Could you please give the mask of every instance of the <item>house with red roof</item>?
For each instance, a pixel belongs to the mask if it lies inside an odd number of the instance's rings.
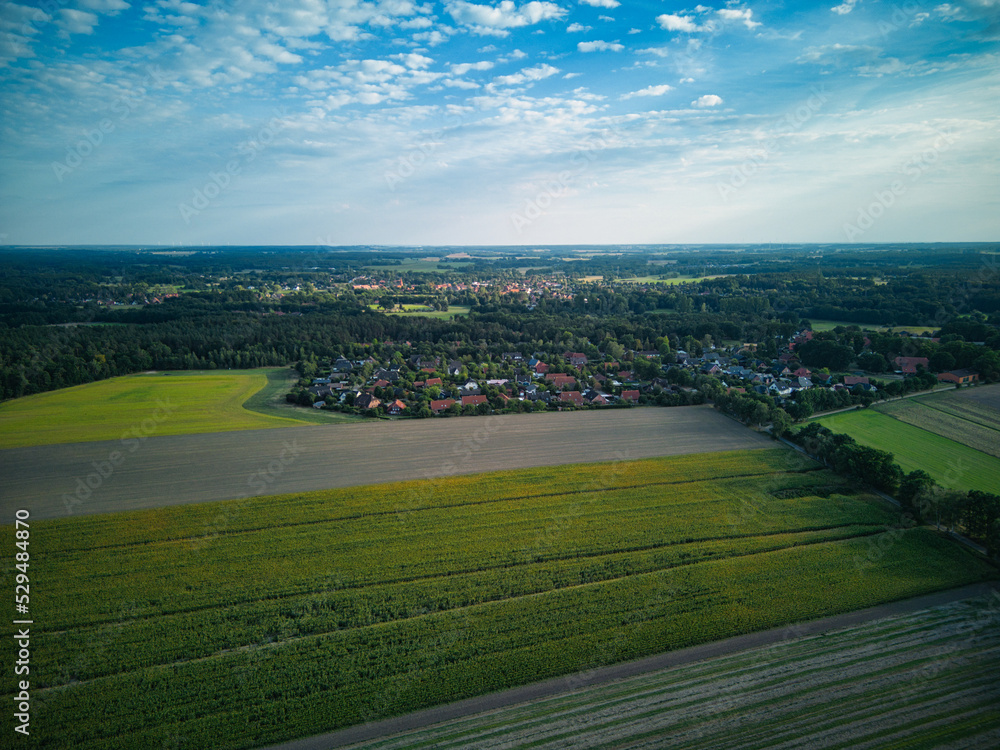
[[[905,374],[916,374],[918,367],[922,367],[926,370],[929,366],[929,359],[926,357],[907,357],[899,356],[894,359],[894,366]]]
[[[433,400],[431,401],[430,406],[431,410],[435,413],[440,413],[449,409],[453,405],[457,403],[455,399],[447,398],[449,399]]]
[[[580,391],[564,391],[559,394],[559,398],[561,402],[567,402],[580,407],[584,406],[585,402]]]

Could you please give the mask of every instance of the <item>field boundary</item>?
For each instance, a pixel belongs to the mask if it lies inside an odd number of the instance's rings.
[[[443,722],[498,710],[636,676],[778,643],[845,629],[868,622],[987,595],[1000,590],[1000,582],[986,582],[924,595],[819,619],[742,635],[685,648],[629,662],[618,663],[495,693],[475,697],[395,717],[276,745],[264,746],[259,750],[323,750],[346,747],[404,732],[425,728]]]

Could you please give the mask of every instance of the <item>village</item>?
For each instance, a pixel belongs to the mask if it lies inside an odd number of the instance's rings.
[[[300,381],[298,389],[286,395],[288,403],[373,417],[430,417],[646,405],[673,406],[702,404],[720,392],[752,394],[770,399],[798,419],[808,416],[814,411],[871,403],[880,398],[902,395],[916,386],[905,381],[929,370],[929,358],[898,356],[893,361],[894,372],[876,377],[862,370],[832,372],[827,368],[811,369],[800,362],[795,349],[813,339],[813,331],[807,329],[794,334],[774,360],[758,357],[756,344],[704,348],[699,354],[671,349],[665,340],[658,350],[625,350],[622,358],[569,351],[556,355],[540,350],[529,355],[515,350],[484,361],[412,354],[405,359],[399,346],[390,360],[370,356],[353,360],[340,355],[329,366],[329,373]],[[936,381],[960,386],[978,383],[978,374],[968,369],[937,373]]]

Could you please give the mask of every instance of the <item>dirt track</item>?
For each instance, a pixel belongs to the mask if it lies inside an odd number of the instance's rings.
[[[93,514],[235,498],[249,495],[274,494],[497,470],[774,446],[772,441],[705,407],[659,408],[348,424],[177,436],[154,436],[137,445],[110,441],[0,450],[0,523],[10,523],[16,508],[29,508],[32,519],[58,518],[69,515]]]

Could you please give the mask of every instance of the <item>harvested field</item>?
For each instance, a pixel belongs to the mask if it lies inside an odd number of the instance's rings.
[[[976,406],[964,400],[954,402],[926,397],[901,400],[878,405],[875,409],[894,418],[996,457],[1000,457],[1000,430],[983,424],[988,418],[983,407]]]
[[[32,633],[44,647],[32,652],[33,741],[45,748],[158,748],[182,738],[188,749],[238,750],[315,734],[587,669],[994,578],[997,573],[974,553],[925,528],[901,529],[899,512],[793,451],[776,448],[521,470],[76,518],[32,522]],[[0,700],[13,698],[13,674],[0,681]],[[11,541],[0,550],[9,560]]]
[[[333,742],[295,742],[272,750],[309,750],[341,746],[357,750],[400,750],[417,747],[449,749],[516,747],[562,748],[570,737],[575,748],[613,747],[619,750],[657,747],[766,749],[775,748],[810,748],[955,747],[988,749],[1000,746],[1000,682],[1000,594],[985,596],[885,618],[836,632],[801,637],[795,626],[786,629],[784,642],[504,708],[349,746]]]
[[[987,385],[974,388],[967,388],[960,391],[949,392],[956,400],[962,400],[974,403],[980,407],[986,407],[992,424],[996,424],[1000,416],[1000,384]]]
[[[666,409],[657,408],[442,419],[399,422],[363,422],[326,427],[316,426],[193,435],[154,436],[142,441],[110,441],[0,450],[0,509],[8,519],[16,508],[29,508],[33,519],[111,512],[244,497],[251,495],[296,492],[420,478],[433,478],[495,470],[773,446],[774,442],[719,414],[709,406]]]

